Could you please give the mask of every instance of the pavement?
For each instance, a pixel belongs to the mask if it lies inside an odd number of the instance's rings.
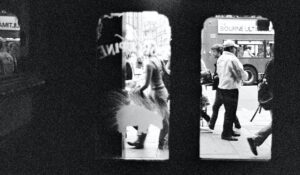
[[[167,160],[169,157],[169,151],[168,149],[160,150],[158,148],[158,140],[160,129],[153,125],[150,125],[148,131],[144,146],[145,146],[144,149],[132,149],[134,148],[126,143],[129,142],[134,142],[137,138],[137,132],[133,127],[129,126],[127,128],[127,135],[126,139],[124,136],[124,146],[123,153],[122,157],[125,159],[140,159],[161,160]]]
[[[271,157],[271,142],[272,138],[271,136],[259,147],[257,147],[258,155],[259,156],[255,156],[251,151],[247,141],[247,137],[251,137],[258,131],[262,128],[269,124],[271,120],[270,112],[262,110],[260,114],[259,112],[251,123],[250,120],[252,117],[258,106],[257,97],[257,86],[243,86],[239,91],[239,100],[237,112],[238,117],[242,127],[241,129],[234,129],[241,134],[238,141],[226,141],[221,139],[221,133],[223,128],[224,114],[225,110],[223,105],[220,109],[217,122],[214,130],[212,131],[208,129],[206,122],[201,120],[200,125],[200,157],[203,159],[225,159],[248,160],[256,159],[261,160],[269,160]],[[215,91],[211,90],[211,86],[206,88],[204,93],[208,96],[211,104],[210,106],[208,106],[207,112],[211,117],[212,111],[212,106],[215,96]]]
[[[271,157],[271,143],[272,137],[270,136],[261,146],[257,148],[258,152],[258,156],[253,155],[247,141],[247,137],[253,136],[260,129],[267,125],[271,122],[270,112],[262,110],[260,114],[259,112],[252,123],[250,121],[258,105],[257,98],[257,86],[243,86],[239,92],[239,101],[237,115],[240,121],[242,128],[236,131],[242,133],[238,141],[233,142],[222,140],[221,135],[224,116],[225,111],[223,105],[220,109],[218,119],[216,123],[214,131],[210,131],[207,126],[206,122],[201,120],[199,125],[200,137],[200,159],[219,159],[242,160],[269,160]],[[134,149],[126,143],[129,141],[135,141],[137,137],[137,131],[129,125],[126,130],[126,138],[124,134],[123,144],[124,145],[122,158],[126,159],[144,159],[165,160],[169,158],[169,152],[167,149],[162,151],[157,149],[158,141],[159,129],[153,125],[150,125],[147,137],[145,143],[145,148],[140,150]],[[211,105],[207,107],[207,112],[211,117],[212,111],[212,106],[215,96],[215,92],[209,87],[203,89],[203,93],[207,95]]]

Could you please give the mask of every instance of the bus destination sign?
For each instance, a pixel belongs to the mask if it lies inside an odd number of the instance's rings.
[[[221,34],[270,34],[274,35],[274,31],[272,23],[270,22],[269,30],[267,31],[259,31],[258,32],[256,23],[257,19],[218,19],[218,33]]]

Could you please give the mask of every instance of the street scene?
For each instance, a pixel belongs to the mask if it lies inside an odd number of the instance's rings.
[[[171,29],[167,17],[156,12],[150,11],[144,12],[129,12],[106,15],[99,19],[99,23],[97,28],[98,40],[98,47],[97,56],[99,63],[108,59],[115,60],[122,58],[122,74],[123,82],[121,91],[110,91],[106,97],[109,101],[113,101],[111,105],[107,108],[107,113],[113,113],[115,119],[118,132],[122,134],[122,158],[127,159],[168,159],[169,106],[169,83],[171,50],[170,46],[171,36]],[[106,40],[109,36],[113,37],[115,43],[109,43]]]
[[[238,104],[237,114],[241,125],[241,129],[235,129],[235,131],[240,132],[241,136],[237,142],[230,142],[221,140],[221,135],[224,118],[224,114],[225,110],[223,106],[220,109],[218,119],[216,123],[214,131],[209,129],[206,122],[200,119],[200,158],[205,159],[231,159],[243,160],[247,159],[264,160],[269,160],[271,157],[271,145],[272,137],[269,137],[262,146],[258,148],[259,156],[254,156],[250,149],[247,141],[247,137],[253,136],[256,132],[271,122],[270,112],[263,110],[255,116],[252,122],[250,122],[258,106],[257,97],[258,86],[243,86],[240,90],[240,96]],[[147,138],[145,142],[145,149],[134,149],[126,143],[123,154],[126,159],[153,159],[164,160],[168,158],[168,152],[157,149],[159,130],[156,126],[150,125]],[[207,112],[211,117],[212,111],[212,103],[214,102],[215,92],[211,86],[203,86],[203,91],[209,98],[210,105],[207,108]],[[126,142],[137,140],[137,131],[132,126],[128,126],[126,131],[127,133]]]
[[[240,17],[227,15],[209,18],[205,21],[202,33],[201,64],[201,75],[202,95],[200,99],[200,158],[207,159],[252,159],[269,160],[271,155],[271,137],[267,137],[271,134],[271,98],[263,94],[272,90],[261,92],[261,83],[270,88],[272,83],[271,71],[267,74],[267,66],[274,57],[274,31],[271,22],[264,18],[253,16]],[[124,84],[121,92],[113,91],[107,95],[107,99],[114,102],[106,109],[115,116],[118,132],[122,134],[122,159],[168,159],[169,155],[168,147],[169,117],[170,110],[169,105],[169,82],[171,55],[170,49],[171,33],[170,26],[166,17],[155,12],[127,12],[125,13],[112,14],[100,18],[97,30],[99,43],[97,55],[99,60],[114,59],[118,54],[122,59],[122,75]],[[109,33],[114,39],[115,44],[106,42],[105,38]],[[114,27],[112,31],[107,24],[120,27]]]
[[[228,16],[217,16],[213,18],[208,18],[205,22],[202,31],[201,70],[201,77],[202,93],[200,109],[201,109],[200,136],[200,157],[204,159],[254,159],[269,160],[271,156],[272,115],[273,83],[274,33],[272,23],[268,19],[256,16]]]

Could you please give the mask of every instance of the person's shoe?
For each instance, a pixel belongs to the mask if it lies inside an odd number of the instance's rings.
[[[144,145],[138,141],[134,141],[136,142],[126,142],[129,144],[127,145],[134,146],[134,149],[143,149],[144,147]]]
[[[251,150],[254,155],[258,155],[255,143],[253,139],[254,138],[247,138],[247,140],[249,144]]]
[[[159,150],[163,150],[163,145],[159,144],[158,147]]]
[[[232,136],[237,137],[241,136],[239,135],[241,134],[234,131],[232,132]]]
[[[144,148],[144,144],[147,134],[145,133],[141,133],[143,134],[139,135],[137,141],[133,142],[126,142],[129,144],[127,145],[134,146],[134,149],[143,149]]]
[[[241,129],[241,127],[240,123],[235,123],[235,128],[237,129]]]
[[[208,126],[210,130],[214,130],[214,127],[211,123],[210,121],[208,124]]]
[[[159,150],[163,150],[164,148],[165,143],[166,145],[165,140],[161,140],[163,141],[159,141],[158,148]]]
[[[221,136],[221,139],[229,141],[238,141],[238,139],[232,136]]]

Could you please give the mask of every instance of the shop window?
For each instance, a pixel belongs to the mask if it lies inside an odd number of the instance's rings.
[[[260,82],[260,78],[265,72],[267,63],[274,58],[274,37],[275,33],[272,27],[271,22],[268,30],[261,31],[257,29],[257,20],[266,18],[255,16],[241,17],[243,16],[215,16],[206,20],[202,32],[201,68],[205,66],[205,69],[201,69],[201,78],[206,77],[205,81],[201,81],[202,85],[201,109],[200,122],[200,159],[231,159],[245,160],[250,159],[269,160],[271,157],[271,143],[272,137],[269,133],[271,129],[272,117],[270,110],[258,110],[258,88],[256,84]],[[243,66],[243,74],[248,76],[248,79],[245,78],[238,91],[234,90],[229,91],[228,89],[232,89],[234,85],[230,85],[230,81],[224,84],[224,77],[229,80],[233,77],[233,73],[224,76],[217,86],[214,86],[214,81],[212,77],[218,73],[222,74],[222,63],[217,61],[222,56],[230,55],[229,51],[236,55],[239,61]],[[235,45],[236,49],[225,48],[225,44],[227,40],[231,40],[231,46]],[[230,115],[227,113],[229,112],[237,106],[237,110]],[[254,149],[254,154],[251,149],[250,145],[257,150],[257,156]],[[233,97],[229,95],[235,93],[238,97]],[[211,77],[206,75],[211,73]]]
[[[8,12],[4,10],[1,10],[0,15],[0,76],[2,80],[5,77],[15,75],[18,71],[18,62],[20,58],[20,27],[18,22],[18,18],[12,13]]]
[[[168,147],[169,105],[169,95],[168,91],[169,87],[170,61],[170,51],[171,29],[167,17],[156,12],[149,11],[143,12],[135,12],[113,13],[99,18],[97,29],[97,70],[108,72],[114,69],[122,68],[122,80],[119,85],[120,89],[114,90],[108,90],[107,95],[108,101],[113,102],[105,107],[109,114],[113,110],[115,111],[108,120],[115,118],[113,123],[115,130],[122,134],[122,142],[107,144],[110,146],[122,147],[122,154],[115,156],[127,159],[168,159],[169,155]],[[117,152],[118,149],[111,148],[110,151]],[[103,154],[95,157],[103,157]]]

